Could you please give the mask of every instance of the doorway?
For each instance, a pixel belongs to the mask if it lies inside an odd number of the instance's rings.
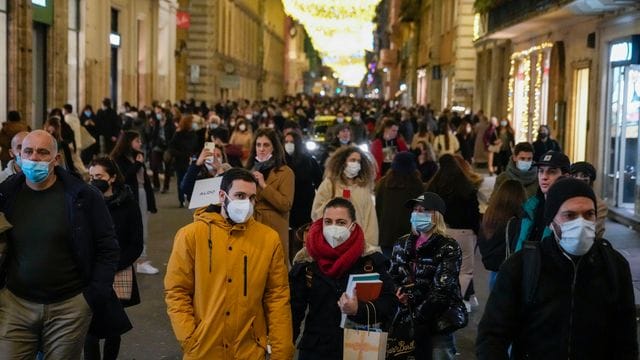
[[[569,150],[569,154],[573,162],[580,161],[584,161],[586,157],[589,99],[589,81],[590,71],[589,67],[579,68],[574,70],[573,93],[573,103],[572,114],[571,135],[568,139],[571,144]]]

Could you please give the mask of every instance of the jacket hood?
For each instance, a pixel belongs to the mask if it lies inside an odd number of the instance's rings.
[[[213,224],[219,227],[228,231],[231,230],[246,230],[247,226],[257,221],[253,217],[252,215],[246,223],[238,224],[233,224],[223,217],[219,211],[211,211],[216,208],[211,206],[197,209],[194,213],[194,221],[200,221],[204,222],[208,224]]]

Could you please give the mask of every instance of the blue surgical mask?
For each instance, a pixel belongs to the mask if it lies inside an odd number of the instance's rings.
[[[15,163],[19,166],[17,167],[22,167],[22,160],[20,155],[15,155]]]
[[[92,113],[89,111],[84,111],[85,118],[86,117],[91,117]]]
[[[412,212],[410,221],[413,229],[418,232],[424,233],[429,231],[434,226],[431,215],[427,213]]]
[[[50,162],[44,161],[40,161],[38,162],[26,159],[21,159],[21,168],[26,177],[30,182],[35,183],[40,183],[47,179],[50,171],[49,166]]]
[[[521,171],[528,171],[531,167],[532,165],[532,161],[526,161],[518,160],[516,163],[516,167]]]

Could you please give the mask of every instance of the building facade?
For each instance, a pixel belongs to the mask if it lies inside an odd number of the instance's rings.
[[[485,113],[508,118],[516,131],[516,141],[535,141],[539,125],[548,125],[572,161],[590,161],[599,170],[597,186],[599,192],[608,202],[613,213],[629,219],[640,220],[640,150],[638,146],[638,122],[640,118],[640,4],[636,1],[592,1],[580,0],[550,1],[513,0],[490,8],[486,13],[476,15],[475,32],[475,46],[477,53],[477,66],[475,107],[485,109]]]
[[[133,104],[150,104],[153,99],[173,99],[175,95],[175,25],[177,2],[173,0],[115,0],[101,1],[79,0],[51,0],[11,1],[1,0],[0,5],[0,92],[0,121],[4,121],[8,110],[18,110],[28,124],[35,128],[41,128],[48,110],[70,102],[78,111],[87,104],[98,107],[102,99],[109,96],[117,107],[127,101]]]
[[[185,86],[179,85],[178,98],[191,98],[209,103],[222,99],[260,99],[282,96],[285,92],[284,80],[285,74],[286,17],[282,3],[278,0],[180,0],[180,10],[190,13],[191,23],[189,30],[178,32],[179,57],[185,57],[178,61],[178,83],[184,82]]]

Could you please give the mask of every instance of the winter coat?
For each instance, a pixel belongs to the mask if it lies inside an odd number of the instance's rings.
[[[387,141],[379,136],[371,143],[371,147],[370,151],[374,158],[376,162],[377,168],[377,172],[376,181],[383,175],[383,164],[384,156],[383,149],[389,146],[393,146],[396,147],[396,153],[399,152],[407,151],[409,150],[403,138],[400,136],[394,139]]]
[[[384,325],[388,324],[396,310],[397,302],[392,281],[387,272],[388,260],[380,253],[370,246],[363,251],[362,257],[341,277],[337,279],[328,277],[321,272],[315,260],[308,255],[305,248],[299,252],[294,260],[294,264],[289,274],[291,293],[291,303],[293,326],[293,340],[297,339],[301,329],[301,325],[304,319],[304,332],[297,347],[303,352],[315,355],[319,358],[341,360],[343,355],[343,329],[339,326],[341,321],[341,312],[337,302],[345,291],[351,274],[360,274],[370,272],[379,273],[384,286],[377,300],[371,302],[375,308],[376,319]],[[374,313],[370,304],[359,301],[357,313],[346,318],[359,324],[367,324],[367,305],[369,305],[370,321],[373,322]],[[372,269],[367,268],[372,265]],[[308,311],[305,315],[308,306]]]
[[[189,165],[191,156],[195,153],[195,149],[197,140],[195,131],[189,130],[187,131],[177,131],[169,142],[169,150],[174,160],[174,166],[177,171],[186,171]]]
[[[493,195],[506,180],[516,180],[521,183],[525,190],[527,198],[535,195],[538,188],[537,167],[533,166],[527,171],[522,171],[517,168],[515,163],[511,160],[510,160],[505,171],[501,173],[497,176],[492,194]]]
[[[1,183],[8,179],[9,177],[18,173],[15,169],[14,165],[15,163],[15,159],[11,159],[7,164],[6,168],[0,172],[0,183]]]
[[[488,159],[488,151],[485,145],[484,140],[484,135],[487,130],[490,126],[489,122],[485,120],[482,120],[474,126],[475,139],[474,154],[474,163],[487,163]]]
[[[543,215],[545,198],[540,191],[534,196],[529,198],[522,206],[523,213],[521,218],[517,221],[513,232],[509,231],[510,243],[515,243],[515,251],[521,250],[525,240],[526,241],[538,241],[541,239],[551,235],[552,233],[551,229],[543,224]]]
[[[458,152],[460,148],[460,145],[456,136],[449,132],[445,134],[441,134],[435,137],[433,141],[433,148],[437,156],[439,157],[445,154],[453,154]],[[449,147],[446,146],[446,140],[445,136],[449,138]]]
[[[133,193],[136,202],[139,202],[138,188],[142,185],[144,188],[146,194],[147,204],[147,212],[156,213],[157,211],[154,193],[151,184],[150,180],[147,174],[145,165],[141,162],[128,160],[130,159],[123,155],[115,159],[118,166],[125,179],[125,184],[127,184]],[[137,174],[140,168],[142,168],[144,176],[144,184],[138,184]]]
[[[11,155],[8,153],[11,148],[11,141],[14,136],[18,133],[24,131],[29,131],[29,126],[25,123],[21,122],[7,121],[2,124],[2,128],[0,131],[0,161],[4,169],[11,159]]]
[[[288,166],[292,169],[295,177],[295,187],[293,203],[290,214],[289,223],[292,229],[296,229],[305,224],[311,222],[311,211],[315,195],[315,191],[319,186],[322,180],[322,171],[318,163],[309,155],[305,153],[300,153],[295,158],[287,154],[286,157]]]
[[[538,139],[533,143],[534,151],[534,155],[533,159],[534,163],[538,161],[541,156],[547,152],[553,150],[553,151],[562,152],[561,148],[557,141],[549,138],[545,141]]]
[[[510,257],[501,268],[494,288],[489,297],[478,331],[476,346],[478,359],[559,359],[638,359],[636,312],[631,275],[628,262],[607,243],[597,239],[589,253],[573,261],[561,251],[553,236],[544,239],[540,244],[540,262],[537,285],[531,302],[523,301],[524,252],[519,252]],[[512,344],[511,357],[508,356],[508,348]]]
[[[474,152],[475,140],[471,134],[466,134],[458,133],[456,135],[460,148],[460,154],[467,162],[471,163],[473,159]]]
[[[446,193],[432,186],[428,187],[427,191],[431,191],[436,193],[444,200],[446,207],[446,211],[444,214],[444,219],[449,228],[456,229],[471,229],[476,234],[478,234],[480,223],[480,217],[478,197],[478,191],[470,185],[468,189],[461,191]]]
[[[258,188],[254,212],[255,219],[260,222],[272,228],[277,232],[282,244],[282,248],[288,261],[288,243],[289,215],[292,207],[294,196],[294,175],[292,170],[288,166],[284,165],[277,169],[272,169],[269,174],[265,179],[266,187],[263,189]]]
[[[143,249],[143,228],[142,219],[139,207],[129,187],[125,185],[124,187],[114,189],[114,195],[105,199],[115,227],[116,236],[120,249],[120,256],[117,271],[120,271],[132,266],[139,257]],[[123,306],[132,306],[140,303],[140,298],[135,271],[133,271],[133,285],[131,299],[127,300],[122,300]]]
[[[408,209],[404,205],[406,201],[416,198],[424,192],[424,185],[419,177],[407,177],[406,182],[400,183],[392,178],[393,174],[389,173],[382,178],[376,185],[375,192],[375,203],[379,232],[379,245],[383,247],[392,247],[398,238],[409,232],[411,228],[409,220],[412,209]]]
[[[375,208],[372,197],[373,194],[370,188],[356,185],[350,186],[346,186],[342,181],[325,178],[320,185],[313,201],[311,216],[313,221],[324,216],[324,206],[332,199],[336,197],[342,197],[345,189],[350,189],[350,199],[356,211],[356,222],[363,228],[366,243],[375,246],[379,244],[378,222]]]
[[[293,356],[290,297],[284,254],[276,232],[251,218],[246,223],[232,225],[221,215],[201,208],[194,215],[194,222],[180,229],[176,234],[164,281],[167,310],[175,335],[183,350],[185,359],[264,359],[267,351],[267,336],[272,349],[271,360],[290,360]]]
[[[151,128],[150,141],[151,150],[157,152],[163,152],[168,149],[168,146],[176,131],[176,128],[173,122],[167,119],[163,126],[158,120],[153,120],[156,125]],[[160,127],[163,127],[164,131],[164,139],[160,137]]]
[[[98,110],[96,116],[95,121],[98,132],[98,134],[104,136],[106,141],[111,142],[111,137],[118,137],[121,129],[121,119],[117,114],[115,110],[109,107],[110,108],[102,109]]]
[[[434,232],[426,242],[416,249],[416,242],[418,236],[411,234],[401,237],[394,247],[391,259],[390,275],[397,287],[415,284],[407,290],[410,307],[414,312],[416,331],[416,340],[420,341],[422,337],[444,332],[440,329],[455,327],[459,328],[455,324],[465,326],[467,321],[467,314],[462,299],[459,281],[459,273],[462,260],[462,252],[457,242],[451,238]]]
[[[126,314],[112,287],[119,257],[119,249],[112,220],[102,195],[98,190],[90,186],[60,167],[55,167],[54,171],[59,180],[63,183],[65,203],[61,205],[67,215],[71,229],[70,246],[82,279],[86,285],[83,294],[93,313],[89,333],[99,338],[119,335],[133,328]],[[7,220],[11,223],[14,216],[20,216],[12,211],[15,199],[21,187],[25,186],[25,175],[20,173],[0,184],[0,211],[6,214]],[[6,275],[3,270],[2,279],[3,284]],[[35,218],[34,224],[38,223]]]

